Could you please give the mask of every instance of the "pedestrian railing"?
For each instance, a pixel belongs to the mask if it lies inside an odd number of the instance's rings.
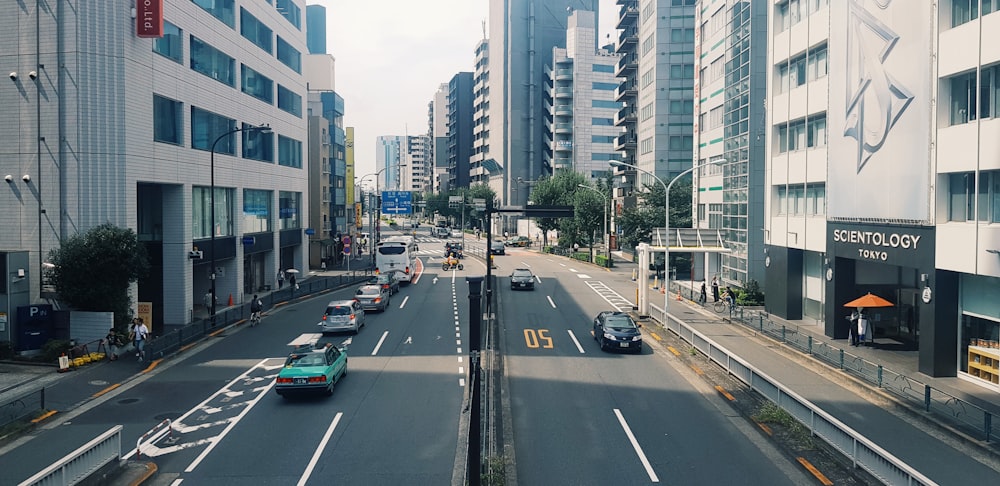
[[[23,394],[0,403],[0,428],[16,422],[23,421],[45,410],[45,391],[44,387]],[[14,386],[4,390],[0,390],[0,394],[14,388],[19,385]]]
[[[112,462],[120,459],[122,433],[123,425],[116,425],[51,465],[19,484],[19,486],[53,485],[68,486],[81,483],[91,475]]]
[[[663,308],[650,305],[650,316],[683,339],[723,368],[730,374],[746,384],[751,389],[759,393],[787,412],[810,430],[811,434],[822,439],[850,459],[855,467],[860,467],[887,484],[930,485],[936,484],[907,464],[809,401],[757,369],[727,349],[719,345],[684,322],[675,318],[667,320]]]

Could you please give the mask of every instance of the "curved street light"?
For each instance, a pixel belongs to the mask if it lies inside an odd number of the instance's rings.
[[[365,178],[374,176],[376,184],[376,203],[371,205],[369,212],[369,222],[371,234],[370,254],[372,258],[373,265],[375,256],[374,254],[375,244],[379,238],[380,234],[376,231],[373,210],[380,215],[380,201],[379,176],[388,169],[395,167],[406,167],[406,164],[391,164],[373,173],[367,174],[361,177],[360,182],[363,182]]]
[[[599,194],[604,200],[604,222],[606,254],[606,259],[610,262],[611,258],[610,249],[610,229],[608,225],[608,211],[609,201],[607,196],[601,191],[593,187],[582,184],[578,184],[578,187],[590,190]]]
[[[216,315],[217,297],[216,282],[217,278],[216,273],[216,250],[215,241],[216,233],[215,202],[215,150],[218,143],[223,139],[235,133],[243,131],[259,134],[261,133],[268,134],[272,132],[272,128],[266,125],[240,127],[232,129],[218,136],[211,145],[210,156],[210,220],[211,224],[210,233],[210,240],[211,256],[210,260],[211,270],[210,276],[211,284],[210,314],[212,327],[216,327]]]

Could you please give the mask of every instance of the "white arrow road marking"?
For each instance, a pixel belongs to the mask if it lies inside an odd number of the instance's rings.
[[[195,425],[189,425],[179,422],[171,422],[171,428],[174,433],[184,434],[192,432],[197,430],[228,424],[231,418],[224,419],[214,422]]]
[[[572,340],[578,349],[581,354],[585,353],[585,352],[572,330],[567,330]]]
[[[248,402],[238,402],[240,403],[235,403],[227,405],[224,407],[207,407],[203,409],[204,413],[211,414],[219,413],[223,411],[246,406]]]
[[[155,457],[175,452],[189,448],[204,445],[211,442],[210,437],[205,439],[200,439],[195,441],[164,447],[160,447],[154,444],[151,444],[143,447],[143,455],[147,457]]]
[[[579,271],[577,270],[572,268],[568,269],[572,272],[576,273],[577,272]]]
[[[375,356],[384,342],[388,334],[388,331],[384,331],[382,335],[377,344],[373,350],[371,354],[371,356]]]
[[[435,276],[432,280],[432,283],[435,284],[438,282],[438,278],[436,277]]]
[[[411,344],[413,343],[412,336],[408,336],[404,343],[405,344]]]

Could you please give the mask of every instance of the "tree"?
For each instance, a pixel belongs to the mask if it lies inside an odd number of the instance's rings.
[[[137,235],[129,228],[121,228],[108,223],[93,228],[86,233],[74,235],[62,242],[61,247],[50,251],[49,260],[54,266],[51,277],[61,299],[73,308],[84,311],[114,312],[116,326],[124,326],[131,318],[132,297],[129,293],[129,286],[148,274],[150,268],[145,246],[139,243]]]
[[[560,171],[550,178],[541,178],[533,185],[530,200],[533,204],[544,205],[573,205],[575,201],[575,194],[579,189],[578,185],[585,183],[586,179],[583,175],[573,171]],[[561,229],[560,239],[564,244],[571,245],[576,239],[563,241],[564,232],[559,218],[536,218],[536,224],[543,233],[543,246],[548,246],[547,235],[550,230]]]

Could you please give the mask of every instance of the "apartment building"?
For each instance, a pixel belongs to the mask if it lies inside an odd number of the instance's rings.
[[[470,186],[469,161],[472,153],[473,121],[473,72],[461,72],[454,75],[449,82],[448,86],[447,107],[447,150],[448,188],[466,188]]]

